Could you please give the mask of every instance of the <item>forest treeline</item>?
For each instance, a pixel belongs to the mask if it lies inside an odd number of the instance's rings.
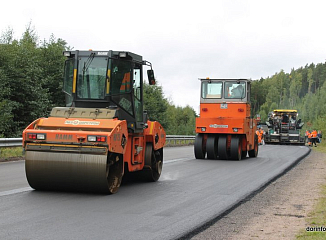
[[[62,91],[63,69],[65,59],[62,55],[62,51],[71,49],[64,40],[50,36],[49,40],[40,41],[34,29],[28,26],[20,39],[14,39],[13,29],[8,29],[0,36],[0,137],[20,137],[23,129],[34,120],[40,117],[47,117],[53,106],[65,106],[64,95]],[[269,112],[275,109],[297,109],[300,117],[305,123],[305,129],[315,129],[326,131],[326,63],[307,65],[298,69],[292,69],[288,74],[282,70],[272,76],[253,81],[251,95],[252,113],[261,115],[262,120],[266,120]],[[164,96],[162,87],[157,85],[151,86],[144,84],[144,109],[148,110],[149,119],[161,122],[168,135],[193,135],[195,131],[195,124],[196,112],[190,106],[182,107],[176,106]]]
[[[253,113],[259,113],[263,121],[267,119],[268,113],[276,109],[294,109],[298,110],[299,116],[305,124],[303,129],[314,129],[324,131],[326,131],[326,63],[320,63],[316,65],[312,63],[311,64],[297,69],[293,69],[288,73],[286,73],[282,70],[270,77],[264,78],[253,82],[252,87],[251,95],[252,109]]]
[[[20,39],[15,39],[13,29],[8,29],[3,32],[0,38],[0,138],[7,137],[20,137],[24,128],[33,121],[40,117],[47,117],[51,109],[55,106],[65,106],[64,94],[62,90],[64,58],[62,52],[71,49],[63,39],[56,39],[53,35],[47,40],[40,40],[33,27],[29,25],[23,34]],[[165,129],[167,134],[174,135],[193,135],[195,130],[195,121],[196,113],[190,106],[182,107],[176,106],[165,97],[161,86],[151,86],[144,84],[144,107],[147,111],[150,119],[158,121],[162,124]]]

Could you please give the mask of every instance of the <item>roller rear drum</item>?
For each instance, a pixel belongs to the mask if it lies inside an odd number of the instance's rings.
[[[85,191],[89,192],[114,193],[118,190],[121,182],[123,169],[122,159],[117,156],[109,161],[107,155],[98,155],[74,153],[51,152],[31,151],[26,151],[25,156],[25,167],[27,180],[31,187],[37,190],[48,190],[71,191]]]

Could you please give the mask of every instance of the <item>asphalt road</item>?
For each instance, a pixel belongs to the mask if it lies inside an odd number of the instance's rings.
[[[163,172],[159,181],[155,183],[135,182],[124,183],[117,194],[111,195],[102,195],[78,193],[46,192],[33,191],[28,185],[24,171],[24,161],[0,163],[0,239],[124,239],[176,239],[194,230],[215,218],[270,181],[303,156],[309,153],[308,147],[298,146],[288,146],[266,145],[259,148],[258,158],[248,158],[242,161],[198,160],[194,159],[193,147],[183,147],[165,148]]]

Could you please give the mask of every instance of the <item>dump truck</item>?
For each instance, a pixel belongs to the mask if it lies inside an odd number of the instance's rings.
[[[196,135],[194,147],[194,152],[196,159],[203,159],[207,156],[208,159],[221,159],[226,160],[231,159],[236,160],[240,160],[248,155],[251,157],[257,157],[258,153],[258,138],[256,134],[257,120],[251,117],[250,96],[251,80],[245,79],[199,79],[201,83],[200,110],[200,116],[196,118]]]
[[[287,109],[276,109],[268,114],[268,119],[266,123],[268,130],[265,135],[265,144],[288,144],[305,145],[305,141],[304,137],[300,136],[300,131],[303,127],[304,123],[299,119],[297,110]]]
[[[54,107],[48,118],[40,118],[31,123],[23,132],[23,146],[25,153],[25,171],[28,182],[31,187],[38,190],[81,191],[100,192],[110,194],[117,193],[123,177],[126,173],[138,172],[141,177],[149,181],[157,181],[161,175],[163,163],[163,148],[165,144],[166,134],[160,123],[155,121],[149,121],[146,111],[143,111],[143,66],[148,66],[147,74],[150,86],[155,84],[154,72],[151,63],[142,59],[142,56],[127,51],[80,51],[76,50],[63,52],[65,58],[63,90],[67,102],[65,107]]]

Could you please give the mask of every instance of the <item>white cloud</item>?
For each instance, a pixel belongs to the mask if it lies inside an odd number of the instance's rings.
[[[322,0],[300,1],[291,0],[285,1],[238,0],[234,1],[218,0],[187,1],[169,0],[157,2],[148,0],[144,1],[101,1],[95,0],[90,2],[57,0],[50,5],[42,1],[8,1],[0,16],[0,30],[4,31],[8,27],[12,27],[19,39],[30,20],[41,39],[48,38],[52,33],[57,37],[65,40],[76,49],[113,50],[125,50],[134,52],[139,54],[152,63],[157,77],[167,97],[171,97],[175,105],[185,106],[189,103],[197,112],[199,103],[199,83],[198,78],[208,77],[221,78],[250,78],[255,79],[270,76],[283,69],[287,72],[292,68],[297,68],[313,62],[318,63],[325,61],[326,51],[325,45],[326,39],[326,34],[324,30],[324,12],[326,8],[326,2]]]

